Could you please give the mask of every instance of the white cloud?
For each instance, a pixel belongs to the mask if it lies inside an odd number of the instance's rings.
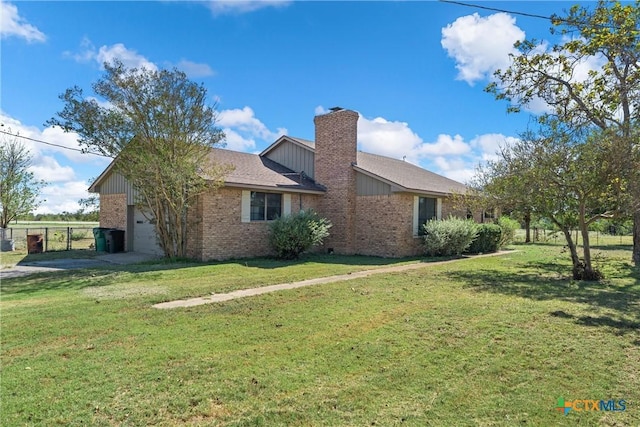
[[[469,145],[463,141],[462,136],[439,135],[435,142],[424,142],[422,138],[410,129],[406,122],[390,121],[380,117],[370,120],[361,115],[358,124],[358,139],[361,149],[364,151],[399,159],[404,158],[413,163],[417,163],[425,157],[437,155],[444,156],[465,154],[470,151]]]
[[[219,113],[217,123],[224,131],[226,135],[226,148],[242,151],[255,148],[256,144],[254,139],[259,139],[270,143],[274,141],[279,137],[287,133],[287,128],[279,128],[275,131],[269,130],[266,125],[256,118],[253,110],[247,106],[241,109],[236,109],[224,110]]]
[[[267,7],[283,7],[291,3],[291,0],[210,0],[207,4],[209,8],[213,13],[214,15],[231,14],[236,14],[252,12]]]
[[[0,34],[1,38],[7,38],[13,36],[23,38],[28,42],[43,42],[47,39],[44,33],[43,33],[34,26],[28,23],[23,17],[19,16],[18,10],[15,5],[2,1],[0,4]]]
[[[35,178],[39,180],[42,180],[48,183],[55,182],[66,182],[75,179],[75,171],[69,166],[61,166],[55,158],[50,156],[39,156],[33,158],[33,164],[29,167],[29,171],[33,173]]]
[[[71,181],[54,185],[49,185],[43,188],[41,193],[41,197],[44,201],[35,212],[37,214],[56,213],[60,213],[64,211],[73,212],[77,211],[80,207],[78,200],[89,196],[87,189],[90,185],[85,181]]]
[[[96,61],[100,64],[108,63],[111,64],[117,59],[121,61],[126,68],[137,68],[139,69],[144,68],[148,70],[155,71],[159,68],[156,65],[143,56],[137,53],[135,50],[127,48],[123,43],[117,43],[110,46],[101,46],[95,56]]]
[[[423,143],[422,139],[410,129],[407,123],[395,121],[389,121],[381,117],[370,120],[361,115],[358,121],[358,141],[362,150],[368,152],[399,159],[405,157],[409,161],[416,163],[419,156],[419,148]]]
[[[457,79],[465,81],[471,85],[480,80],[488,78],[496,69],[509,67],[509,54],[518,52],[513,46],[515,42],[525,39],[525,34],[515,23],[515,18],[505,13],[499,13],[484,17],[474,14],[458,18],[451,24],[442,29],[441,45],[456,62],[458,73]]]
[[[197,63],[187,60],[183,59],[175,66],[180,70],[192,78],[199,77],[206,77],[215,75],[214,70],[207,64],[201,63]]]
[[[80,48],[78,52],[65,51],[64,55],[73,59],[78,62],[84,63],[89,62],[96,62],[101,68],[106,63],[112,64],[116,59],[122,62],[125,67],[130,68],[142,68],[153,71],[159,70],[157,65],[133,49],[128,48],[122,43],[117,43],[109,46],[104,45],[97,49],[88,37],[84,37],[80,44]]]
[[[256,148],[256,144],[254,139],[250,137],[244,137],[237,132],[230,128],[222,128],[225,133],[225,147],[226,149],[244,152],[249,152]]]
[[[17,138],[30,152],[32,160],[29,170],[33,172],[36,179],[40,179],[52,184],[44,187],[41,193],[41,198],[46,200],[35,213],[58,213],[64,211],[75,211],[79,208],[77,201],[88,196],[87,190],[89,183],[78,180],[77,169],[88,165],[96,175],[108,165],[110,159],[89,154],[85,154],[66,148],[80,149],[77,140],[77,135],[72,133],[64,133],[61,129],[48,127],[42,130],[34,126],[25,125],[18,120],[0,112],[1,129],[6,132],[56,145],[54,146],[23,138]],[[0,135],[0,141],[9,140],[15,138],[7,135]]]
[[[329,110],[325,109],[322,105],[318,105],[315,109],[314,112],[316,116],[319,115],[323,115],[329,113]]]
[[[491,160],[495,160],[499,157],[498,154],[501,148],[514,145],[518,140],[518,138],[505,136],[501,134],[484,134],[476,137],[469,142],[472,148],[480,150],[481,159],[484,161]]]

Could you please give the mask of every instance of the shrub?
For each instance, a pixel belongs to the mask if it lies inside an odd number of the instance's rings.
[[[520,227],[519,222],[508,217],[503,216],[498,219],[498,224],[502,231],[502,233],[499,244],[499,249],[513,242],[515,238],[515,233]]]
[[[296,214],[281,217],[275,220],[270,226],[270,232],[269,241],[276,253],[278,258],[287,259],[294,259],[298,258],[300,254],[313,246],[321,244],[324,239],[329,235],[328,229],[332,226],[329,220],[321,217],[313,210],[301,211]]]
[[[424,245],[425,253],[430,256],[443,256],[460,255],[467,249],[477,235],[477,225],[471,220],[466,220],[450,217],[449,219],[443,220],[432,220],[428,221],[423,225],[424,235]]]
[[[496,252],[499,248],[502,234],[502,230],[500,226],[495,224],[480,224],[478,227],[478,232],[477,236],[466,251],[473,254]]]

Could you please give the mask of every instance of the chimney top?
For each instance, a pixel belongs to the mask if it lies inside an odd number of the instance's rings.
[[[338,106],[334,107],[333,107],[329,109],[331,112],[335,112],[343,110],[343,108]]]

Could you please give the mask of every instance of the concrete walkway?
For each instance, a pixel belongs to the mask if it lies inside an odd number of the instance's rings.
[[[132,264],[157,259],[157,256],[135,252],[124,252],[94,256],[93,258],[69,258],[49,260],[34,260],[27,262],[21,262],[17,265],[4,269],[0,269],[0,280],[5,279],[27,276],[32,274],[44,272],[52,272],[64,270],[90,268],[97,268],[115,264],[120,265]]]
[[[153,305],[154,308],[161,309],[167,309],[196,306],[227,301],[239,298],[260,295],[273,292],[335,282],[344,281],[367,277],[378,274],[406,271],[455,262],[481,257],[497,256],[515,252],[516,251],[503,251],[495,253],[471,256],[452,260],[433,262],[421,262],[396,266],[386,267],[340,275],[310,279],[296,282],[273,285],[263,287],[239,290],[223,294],[213,294],[209,296],[160,303]]]

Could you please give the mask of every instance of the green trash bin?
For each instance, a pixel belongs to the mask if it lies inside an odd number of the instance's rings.
[[[93,230],[95,241],[95,245],[96,251],[101,252],[107,251],[106,250],[106,239],[105,232],[111,229],[100,227],[95,227],[97,228],[93,228]]]

